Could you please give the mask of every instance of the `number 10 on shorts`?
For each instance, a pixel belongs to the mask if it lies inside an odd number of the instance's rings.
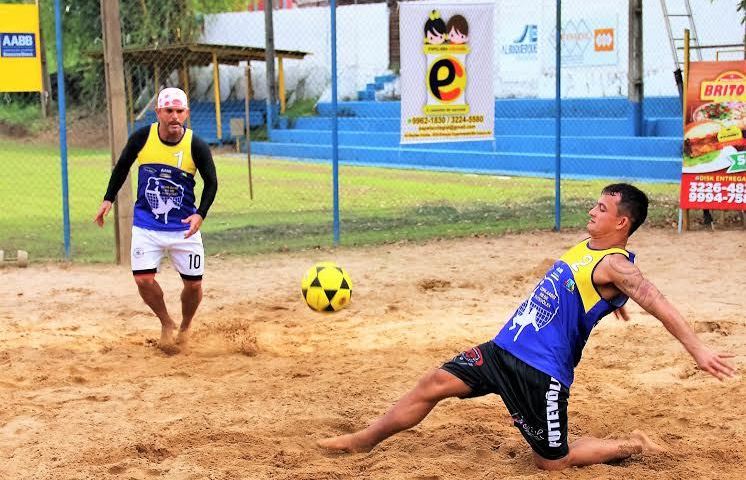
[[[189,260],[189,268],[190,270],[199,269],[201,265],[201,256],[198,254],[194,254],[190,253],[188,256]]]

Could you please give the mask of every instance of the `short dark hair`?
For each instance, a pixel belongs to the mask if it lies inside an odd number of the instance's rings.
[[[429,32],[436,34],[447,34],[446,23],[440,16],[439,12],[437,10],[433,10],[430,15],[424,26],[424,31],[425,35]]]
[[[451,29],[455,29],[458,33],[464,35],[468,35],[468,31],[469,29],[467,20],[463,16],[459,15],[455,15],[449,19],[446,28],[447,32],[451,32]]]
[[[628,236],[631,236],[644,222],[647,216],[649,201],[647,195],[635,186],[624,183],[618,183],[606,186],[602,191],[602,194],[606,194],[614,196],[619,195],[620,199],[618,206],[620,214],[630,217],[631,225]]]

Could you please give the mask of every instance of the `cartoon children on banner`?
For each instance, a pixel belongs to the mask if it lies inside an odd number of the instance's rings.
[[[469,112],[469,107],[465,102],[466,72],[466,56],[470,51],[468,44],[468,21],[461,15],[455,15],[450,18],[447,23],[442,19],[438,10],[432,10],[424,27],[424,44],[423,51],[427,59],[427,66],[426,81],[428,93],[428,100],[423,110],[426,115],[444,115],[465,114]]]

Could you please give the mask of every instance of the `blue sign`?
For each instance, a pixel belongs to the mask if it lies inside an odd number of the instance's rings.
[[[31,58],[36,57],[35,33],[0,33],[0,57]]]

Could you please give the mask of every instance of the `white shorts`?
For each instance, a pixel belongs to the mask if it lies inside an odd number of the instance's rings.
[[[204,250],[201,235],[199,231],[187,239],[183,238],[186,231],[160,231],[144,229],[134,226],[132,227],[131,264],[133,274],[144,273],[156,273],[164,256],[168,252],[174,266],[185,280],[200,280],[204,272]]]

